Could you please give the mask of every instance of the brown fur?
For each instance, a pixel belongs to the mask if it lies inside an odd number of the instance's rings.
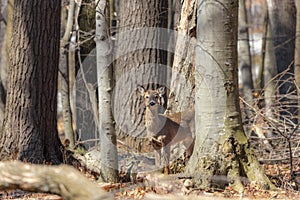
[[[147,130],[147,136],[150,140],[150,144],[153,146],[156,151],[155,156],[155,164],[160,167],[161,161],[163,161],[164,171],[165,173],[169,173],[170,146],[178,143],[182,141],[187,149],[187,154],[191,155],[193,150],[194,144],[193,134],[192,134],[194,123],[194,116],[193,112],[181,113],[177,113],[177,116],[173,116],[173,121],[171,116],[161,114],[160,109],[161,111],[162,98],[165,93],[165,89],[166,88],[162,87],[156,90],[148,90],[146,91],[143,87],[139,86],[138,89],[140,93],[144,98],[146,108],[145,119],[146,126]],[[181,123],[183,119],[186,123]]]

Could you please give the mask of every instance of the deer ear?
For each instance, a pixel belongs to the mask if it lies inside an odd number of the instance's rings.
[[[142,88],[144,87],[139,85],[137,88],[140,95],[143,96],[144,96],[145,90],[146,89]]]
[[[165,87],[163,86],[159,88],[158,88],[157,92],[158,91],[160,96],[163,96],[164,95],[166,91],[165,92]]]

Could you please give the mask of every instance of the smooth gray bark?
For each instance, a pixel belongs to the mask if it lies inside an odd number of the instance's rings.
[[[101,177],[104,181],[109,182],[116,182],[118,179],[118,156],[116,142],[116,135],[115,131],[111,105],[112,85],[113,77],[112,73],[112,69],[110,61],[111,53],[111,48],[108,30],[108,26],[109,22],[106,19],[106,12],[108,11],[106,8],[106,0],[95,0],[95,3],[98,3],[96,10],[96,34],[95,39],[96,43],[97,61],[98,91],[98,95],[99,125],[100,137],[101,159]]]
[[[61,90],[62,110],[64,125],[65,138],[69,140],[69,144],[70,148],[74,148],[75,146],[75,140],[72,122],[73,124],[72,115],[70,100],[69,74],[69,64],[70,66],[69,59],[69,51],[70,41],[72,30],[74,20],[75,2],[74,0],[70,0],[68,12],[67,22],[65,32],[63,38],[61,39],[60,66],[60,70]]]
[[[239,104],[238,86],[237,51],[238,13],[238,1],[230,0],[221,0],[213,3],[205,0],[199,0],[197,6],[198,10],[197,15],[197,38],[195,79],[196,83],[195,103],[196,131],[196,139],[194,151],[188,164],[186,171],[194,176],[194,180],[199,187],[204,188],[210,187],[215,184],[224,187],[228,185],[239,191],[243,190],[242,178],[247,178],[251,181],[255,181],[260,185],[266,189],[273,186],[266,176],[263,171],[251,149],[243,129]]]

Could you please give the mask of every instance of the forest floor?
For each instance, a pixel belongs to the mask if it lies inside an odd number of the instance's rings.
[[[184,161],[180,159],[170,165],[171,172],[177,172],[176,174],[164,175],[161,173],[143,173],[142,175],[138,174],[135,182],[128,182],[124,172],[120,174],[122,181],[121,183],[97,183],[98,174],[92,173],[77,166],[76,167],[80,172],[100,187],[113,195],[115,199],[120,200],[127,199],[166,200],[170,199],[175,200],[201,200],[216,200],[239,199],[300,199],[300,173],[300,160],[295,160],[293,167],[293,172],[298,172],[295,179],[291,180],[290,176],[291,172],[289,163],[279,163],[263,164],[266,173],[274,184],[279,188],[275,191],[267,191],[260,188],[254,183],[247,185],[242,193],[233,190],[232,188],[228,187],[224,189],[212,188],[205,190],[200,190],[193,186],[191,179],[185,175],[181,174],[184,169]],[[32,193],[19,190],[12,191],[0,191],[0,199],[31,200],[61,200],[64,199],[57,195],[40,193]],[[149,163],[149,158],[143,161],[149,166],[154,165],[153,161]],[[145,157],[134,156],[138,160],[145,159]],[[124,150],[121,154],[128,158]],[[120,159],[125,163],[126,159]],[[95,155],[100,155],[96,151]]]
[[[250,183],[245,189],[243,193],[236,192],[232,188],[228,187],[224,189],[218,189],[200,190],[194,187],[190,179],[180,174],[165,175],[157,173],[149,173],[144,175],[144,177],[138,178],[136,182],[112,183],[98,183],[100,187],[109,192],[112,193],[115,199],[145,199],[166,200],[171,199],[173,200],[178,199],[182,200],[187,199],[195,200],[199,199],[204,200],[209,199],[213,200],[236,199],[300,199],[300,191],[298,190],[296,181],[290,181],[289,166],[281,164],[283,165],[264,165],[266,172],[271,179],[278,187],[278,191],[267,191],[263,190],[253,183]],[[12,199],[21,200],[36,199],[40,200],[44,199],[51,200],[63,200],[60,196],[51,194],[35,193],[31,193],[18,190],[12,191],[4,191],[0,192],[1,199]],[[90,180],[96,182],[95,176],[90,173],[84,172],[82,171]]]

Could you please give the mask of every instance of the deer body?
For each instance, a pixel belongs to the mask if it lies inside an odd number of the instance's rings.
[[[193,146],[193,135],[190,129],[187,125],[183,126],[176,122],[171,119],[166,115],[161,114],[162,103],[161,101],[165,91],[164,86],[156,90],[150,90],[146,91],[143,87],[138,87],[139,91],[144,98],[146,107],[145,120],[147,132],[147,136],[149,139],[151,144],[156,151],[155,154],[155,164],[158,166],[163,163],[165,173],[169,173],[169,170],[170,146],[178,143],[182,141],[187,149],[187,154],[190,155],[192,154]]]

